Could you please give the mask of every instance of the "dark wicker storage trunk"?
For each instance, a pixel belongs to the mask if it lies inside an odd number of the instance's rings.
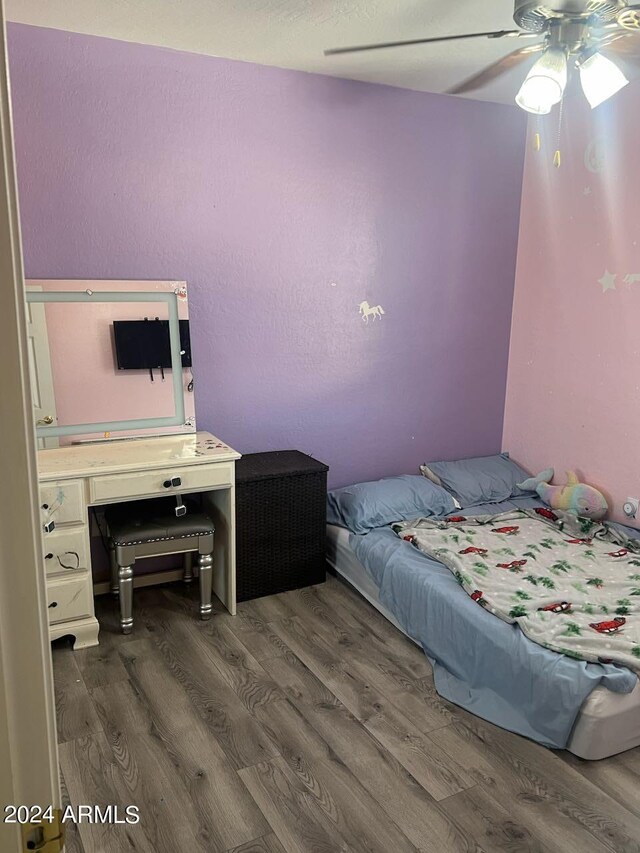
[[[326,578],[325,552],[326,486],[328,466],[298,451],[277,451],[245,455],[236,462],[236,535],[237,557],[237,601],[247,600],[323,582]]]

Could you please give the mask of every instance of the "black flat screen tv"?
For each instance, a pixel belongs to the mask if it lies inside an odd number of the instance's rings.
[[[169,325],[168,320],[126,320],[113,322],[116,362],[118,370],[171,368],[171,359]],[[183,352],[182,359],[182,367],[192,367],[189,320],[180,320],[180,348]]]

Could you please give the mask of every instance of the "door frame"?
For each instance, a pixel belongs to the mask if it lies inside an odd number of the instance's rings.
[[[44,303],[32,302],[27,301],[25,309],[26,313],[29,367],[30,371],[31,393],[36,395],[41,406],[36,406],[32,399],[32,410],[37,428],[40,418],[50,414],[53,418],[53,423],[57,425],[57,412],[47,325],[46,307]],[[37,437],[37,449],[59,448],[59,439],[43,437]],[[42,285],[29,285],[25,282],[26,292],[42,292]],[[49,398],[46,404],[42,401],[45,396]]]
[[[16,181],[13,151],[4,5],[0,0],[0,420],[2,427],[0,442],[0,484],[3,491],[0,519],[0,814],[0,849],[9,853],[23,851],[19,825],[3,823],[5,804],[60,807],[54,695],[48,627],[45,581],[38,502],[36,441],[32,415],[26,343],[26,317]]]

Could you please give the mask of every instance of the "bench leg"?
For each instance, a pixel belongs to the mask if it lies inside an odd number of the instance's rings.
[[[110,580],[111,592],[115,598],[119,593],[119,587],[118,566],[116,557],[115,546],[112,544],[109,550],[110,562]]]
[[[122,633],[127,634],[131,633],[133,626],[132,606],[133,592],[133,570],[132,566],[119,566],[118,569],[120,612],[120,622]]]
[[[193,552],[185,552],[183,559],[183,577],[184,583],[189,584],[193,579],[193,563],[192,559],[193,555]]]
[[[199,554],[199,562],[200,606],[200,619],[207,620],[211,617],[212,611],[212,572],[213,558],[212,554]]]

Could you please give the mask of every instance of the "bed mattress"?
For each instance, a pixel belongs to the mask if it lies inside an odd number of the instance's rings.
[[[593,760],[607,757],[640,745],[640,682],[629,694],[614,693],[603,686],[597,686],[585,701],[576,720],[567,749],[582,759]],[[350,535],[348,530],[334,525],[327,525],[327,558],[330,566],[401,632],[409,636],[389,610],[380,601],[377,586],[351,547],[349,541]]]

